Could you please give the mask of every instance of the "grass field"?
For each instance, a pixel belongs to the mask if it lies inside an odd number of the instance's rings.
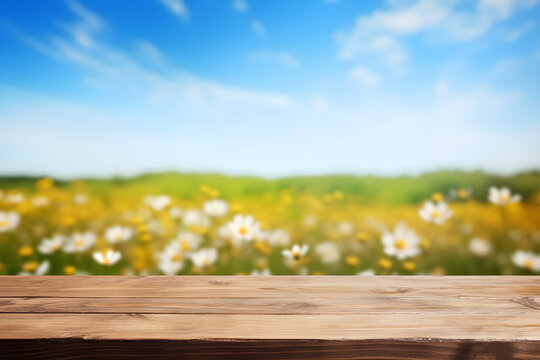
[[[0,274],[271,274],[507,274],[540,274],[540,171],[505,177],[476,172],[442,171],[414,177],[336,176],[293,177],[270,180],[253,177],[231,177],[213,174],[189,174],[171,173],[147,174],[132,178],[90,179],[63,181],[48,179],[0,177]],[[501,187],[509,187],[511,194],[501,191]]]

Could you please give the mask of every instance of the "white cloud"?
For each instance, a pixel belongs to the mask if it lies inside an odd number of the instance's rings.
[[[193,78],[191,81],[185,81],[186,87],[177,83],[163,84],[167,86],[172,85],[173,89],[179,85],[181,89],[183,88],[189,98],[201,101],[207,101],[215,105],[226,104],[238,104],[271,106],[281,108],[290,107],[293,103],[292,99],[285,95],[273,93],[257,92],[245,90],[208,81]],[[174,94],[174,92],[169,93]]]
[[[278,93],[251,90],[238,88],[192,75],[181,69],[169,69],[167,75],[152,69],[136,61],[136,57],[131,54],[127,54],[107,43],[94,41],[92,48],[88,48],[70,36],[66,37],[61,33],[55,34],[44,40],[39,40],[13,27],[11,32],[19,39],[33,48],[48,56],[75,64],[88,72],[84,76],[83,81],[90,86],[105,89],[124,88],[149,102],[160,102],[176,106],[183,97],[203,106],[214,106],[218,107],[229,106],[255,105],[266,107],[284,108],[293,106],[294,101],[290,96]],[[137,45],[137,52],[155,65],[163,65],[163,56],[156,46],[146,41],[139,41]],[[77,7],[75,13],[80,16],[79,23],[87,22],[97,29],[97,25],[105,22],[96,15]],[[294,58],[281,54],[279,60],[290,64],[294,63]]]
[[[153,63],[158,65],[163,63],[163,56],[159,50],[155,45],[150,42],[146,41],[142,41],[138,42],[137,47],[142,56],[147,60]]]
[[[249,6],[247,2],[243,0],[236,0],[232,2],[232,8],[237,11],[240,12],[247,12],[249,8]]]
[[[67,32],[76,43],[84,48],[93,48],[95,44],[94,36],[103,31],[106,27],[106,23],[100,16],[86,8],[78,2],[73,0],[74,1],[68,1],[68,6],[78,17],[74,23],[68,23],[60,22],[60,25],[63,30]]]
[[[276,62],[284,66],[289,67],[297,67],[299,64],[298,60],[292,54],[285,52],[275,52],[267,50],[263,50],[255,52],[249,54],[250,58]]]
[[[266,34],[266,30],[264,26],[261,22],[257,20],[253,20],[250,25],[253,31],[258,35],[262,37],[264,37]]]
[[[182,0],[160,0],[161,3],[172,13],[184,21],[188,19],[189,15],[189,11],[188,9]]]
[[[80,22],[82,26],[89,29],[89,30],[98,31],[104,28],[105,22],[96,14],[86,8],[76,1],[69,1],[68,5],[73,12],[79,16]]]
[[[365,86],[369,87],[373,87],[378,85],[380,81],[380,76],[363,66],[358,66],[348,71],[348,77],[353,80]]]
[[[536,5],[538,1],[502,0],[479,0],[471,10],[464,10],[461,6],[460,1],[443,1],[417,0],[415,1],[394,1],[387,3],[388,7],[383,10],[378,10],[368,15],[362,15],[357,18],[354,27],[348,32],[338,32],[335,37],[340,46],[338,53],[338,57],[344,60],[354,60],[362,53],[377,53],[382,55],[390,65],[398,65],[407,59],[407,51],[400,40],[412,35],[425,33],[436,34],[438,41],[470,41],[483,35],[492,28],[495,24],[508,18],[519,11]],[[516,33],[509,36],[515,37]]]
[[[423,29],[433,27],[437,25],[449,15],[450,9],[444,6],[442,2],[420,0],[407,7],[402,7],[389,11],[377,11],[368,16],[364,16],[357,19],[357,26],[365,31],[382,30],[386,30],[391,33],[402,34],[411,34]]]
[[[392,65],[399,65],[406,61],[409,55],[408,53],[398,40],[392,37],[388,36],[380,36],[372,39],[367,45],[367,50],[378,51],[384,53],[384,59],[387,64]]]
[[[154,49],[162,60],[162,53],[151,43],[135,47],[133,54],[122,51],[106,40],[106,26],[86,28],[93,41],[91,48],[64,31],[34,38],[14,28],[12,32],[22,41],[41,53],[80,68],[83,81],[91,87],[108,90],[115,101],[102,107],[90,98],[87,105],[54,99],[15,94],[0,87],[0,149],[7,155],[2,164],[3,173],[49,173],[53,175],[76,176],[83,174],[132,174],[143,171],[173,169],[271,175],[340,172],[374,172],[386,174],[411,173],[444,167],[479,168],[500,172],[510,172],[537,167],[540,160],[539,130],[534,112],[534,99],[508,89],[497,91],[486,86],[458,89],[456,83],[449,87],[444,79],[426,89],[419,86],[393,97],[374,91],[366,91],[352,102],[342,99],[349,94],[337,92],[333,97],[316,95],[317,89],[309,96],[299,99],[280,93],[240,88],[190,74],[183,70],[160,66],[158,72],[137,57],[145,52],[150,56]],[[408,53],[400,41],[401,33],[383,34],[368,39],[369,50],[383,54],[387,63],[401,63]],[[350,71],[351,78],[366,86],[375,86],[382,81],[380,76],[364,66],[357,66]],[[299,143],[303,151],[296,151]]]

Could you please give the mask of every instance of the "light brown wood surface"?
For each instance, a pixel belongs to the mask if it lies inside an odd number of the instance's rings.
[[[376,341],[406,342],[440,344],[442,351],[450,354],[458,348],[444,343],[498,342],[515,344],[512,349],[523,349],[521,358],[533,358],[540,355],[540,277],[361,277],[357,276],[263,277],[212,277],[200,276],[178,277],[0,277],[0,346],[13,346],[18,341],[53,339],[104,341],[126,340],[239,342],[262,341],[259,345],[264,347],[265,341],[319,341]],[[424,357],[403,357],[408,359]]]

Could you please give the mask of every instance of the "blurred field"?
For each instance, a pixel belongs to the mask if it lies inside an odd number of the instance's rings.
[[[133,178],[88,179],[71,182],[29,178],[0,178],[0,214],[16,213],[21,221],[10,229],[8,218],[0,218],[0,274],[173,274],[363,274],[442,274],[463,275],[540,273],[540,172],[533,172],[504,177],[477,172],[437,172],[414,177],[385,177],[325,176],[284,178],[273,180],[250,177],[169,173],[149,174]],[[392,234],[398,224],[407,224],[415,251],[401,257],[387,248],[381,239]],[[426,201],[449,204],[449,218],[440,224],[427,221],[418,214]],[[500,205],[488,201],[488,191],[491,186],[511,188],[512,194],[519,194],[523,200]],[[252,225],[243,218],[232,221],[236,214],[251,215],[256,219]],[[103,260],[106,250],[112,250],[121,259]],[[77,250],[81,240],[76,234],[89,233],[86,245]],[[402,247],[398,234],[391,241],[398,254]],[[292,248],[293,244],[308,245],[304,254]],[[225,200],[205,206],[212,198]]]

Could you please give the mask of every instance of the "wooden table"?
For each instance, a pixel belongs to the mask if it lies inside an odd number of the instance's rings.
[[[540,277],[392,277],[329,276],[291,277],[202,276],[168,277],[79,277],[0,277],[0,359],[20,358],[25,359],[92,359],[108,356],[116,358],[189,359],[223,358],[240,359],[268,359],[277,357],[291,359],[513,359],[540,359]]]

